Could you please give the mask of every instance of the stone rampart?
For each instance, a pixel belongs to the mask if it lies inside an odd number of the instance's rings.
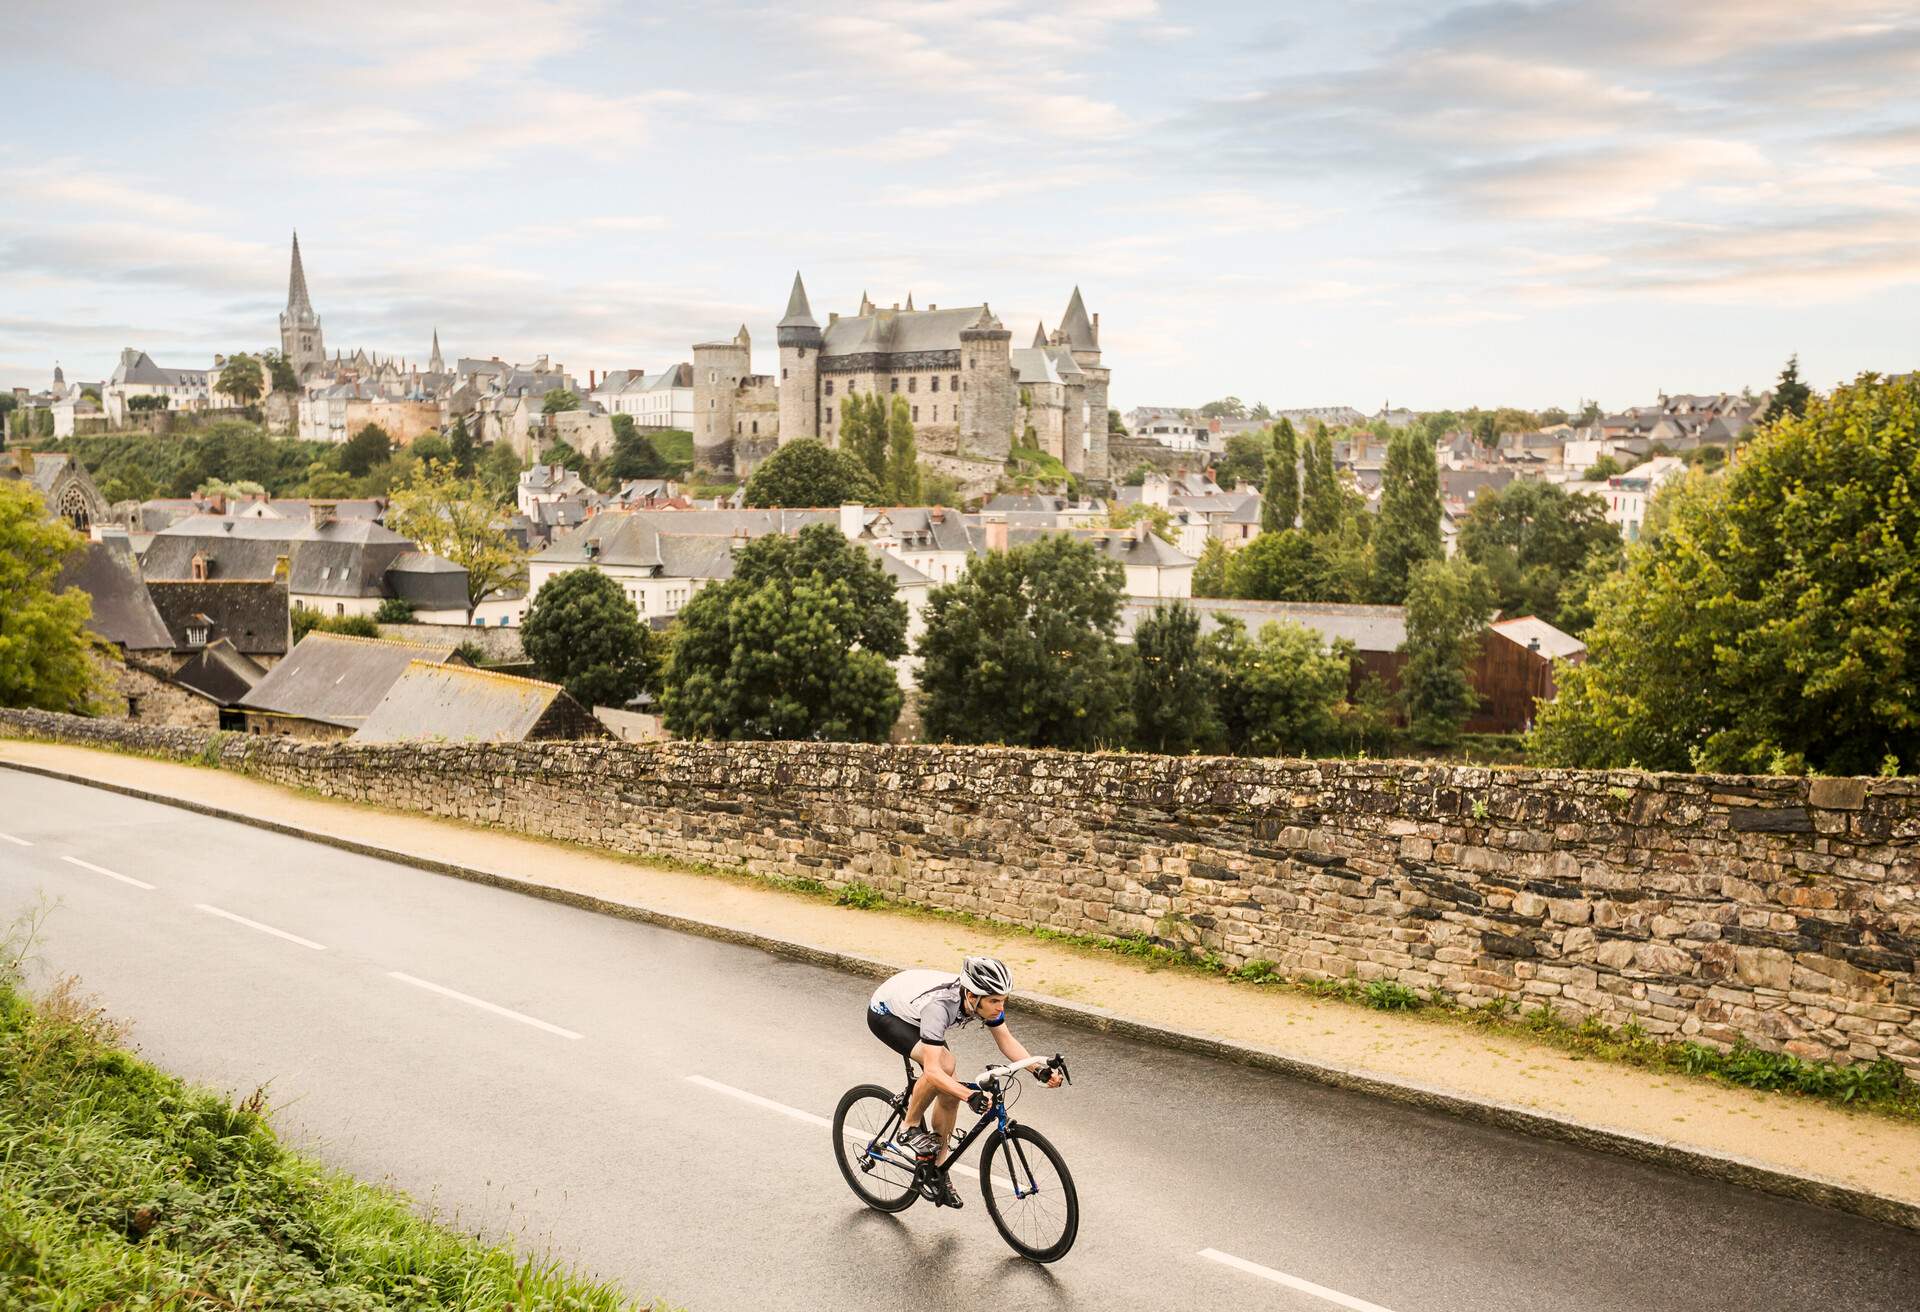
[[[1475,768],[1409,763],[1092,755],[959,747],[720,743],[360,746],[304,743],[0,710],[0,733],[115,746],[210,763],[322,793],[633,853],[844,883],[858,879],[895,898],[1024,925],[1119,937],[1146,935],[1215,952],[1230,964],[1265,958],[1289,974],[1389,980],[1471,1001],[1503,999],[1719,1045],[1741,1042],[1846,1062],[1890,1057],[1920,1075],[1920,781],[1669,775]]]

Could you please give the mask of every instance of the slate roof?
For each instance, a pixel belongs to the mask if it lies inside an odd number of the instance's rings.
[[[556,533],[552,544],[534,559],[548,562],[617,564],[636,567],[657,566],[663,563],[658,540],[664,535],[706,537],[725,540],[741,534],[751,539],[773,533],[792,534],[813,523],[838,523],[838,509],[661,510],[606,511],[576,527]],[[597,554],[588,554],[587,543],[597,542]]]
[[[1492,631],[1513,641],[1524,648],[1537,640],[1539,654],[1551,660],[1571,657],[1586,651],[1585,643],[1537,617],[1529,615],[1495,622],[1489,626]]]
[[[265,675],[267,670],[234,648],[227,639],[217,639],[195,653],[193,657],[172,676],[174,681],[224,706],[236,705]]]
[[[961,347],[960,331],[973,326],[987,310],[984,305],[920,311],[898,311],[877,308],[870,314],[843,317],[826,325],[821,353],[828,357],[880,352],[957,351]]]
[[[1052,536],[1067,536],[1094,546],[1102,555],[1126,565],[1169,567],[1190,566],[1196,563],[1196,558],[1186,554],[1149,531],[1136,535],[1133,530],[1097,529],[1078,529],[1010,527],[1008,537],[1009,546],[1025,545]]]
[[[1075,286],[1061,324],[1061,331],[1074,349],[1098,350],[1098,344],[1083,301],[1080,289]]]
[[[171,635],[174,650],[184,651],[224,639],[240,654],[282,656],[290,647],[288,587],[273,579],[177,580],[153,579],[145,584],[154,606]],[[202,628],[209,630],[204,644],[190,643],[187,629]]]
[[[354,742],[524,742],[557,701],[571,700],[559,685],[495,672],[414,659],[386,687],[383,694],[352,736]],[[583,708],[579,719],[594,724]]]
[[[116,534],[99,541],[90,541],[67,558],[55,584],[57,592],[72,587],[90,595],[93,610],[86,626],[93,633],[127,651],[173,651],[173,638],[149,595],[126,537]]]
[[[109,380],[114,383],[127,384],[177,386],[205,384],[208,378],[209,370],[177,369],[157,365],[145,351],[124,352],[120,363]]]
[[[357,729],[414,660],[442,663],[454,659],[454,647],[371,639],[316,631],[307,636],[240,701],[244,708]]]
[[[1319,632],[1328,645],[1341,638],[1352,642],[1361,653],[1385,654],[1396,651],[1406,639],[1405,607],[1330,603],[1296,603],[1200,598],[1180,599],[1200,616],[1203,635],[1219,629],[1218,615],[1224,613],[1244,623],[1250,636],[1255,636],[1268,622],[1296,624]],[[1172,599],[1127,602],[1122,608],[1120,636],[1129,641],[1140,620],[1166,605],[1173,604]]]
[[[398,556],[417,550],[409,540],[370,520],[335,520],[319,527],[305,519],[261,519],[196,515],[172,525],[154,535],[143,557],[142,570],[151,579],[191,579],[194,555],[205,556],[209,578],[273,579],[279,555],[290,557],[289,589],[292,593],[345,598],[386,596],[386,572]]]
[[[396,557],[386,571],[386,582],[390,595],[413,604],[417,609],[428,610],[466,609],[468,602],[468,570],[451,561],[420,551],[406,551]]]

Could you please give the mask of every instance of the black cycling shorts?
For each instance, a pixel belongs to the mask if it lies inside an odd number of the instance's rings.
[[[880,1013],[869,1008],[867,1014],[870,1031],[884,1044],[903,1057],[911,1057],[914,1047],[921,1042],[921,1035],[917,1026],[899,1016],[888,1013]]]

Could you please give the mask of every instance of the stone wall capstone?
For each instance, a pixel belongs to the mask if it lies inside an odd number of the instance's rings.
[[[1264,958],[1291,975],[1389,980],[1473,1002],[1500,999],[1725,1047],[1738,1042],[1846,1063],[1890,1058],[1920,1076],[1920,780],[1744,777],[1481,768],[1413,763],[1095,755],[985,748],[809,743],[362,745],[304,743],[19,711],[0,711],[0,733],[195,758],[284,785],[623,852],[844,883],[861,880],[893,898],[1019,925],[1195,945],[1233,964]]]

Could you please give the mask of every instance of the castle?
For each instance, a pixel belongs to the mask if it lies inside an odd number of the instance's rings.
[[[1030,347],[1012,348],[1012,335],[985,304],[943,309],[937,306],[877,308],[864,294],[857,315],[830,314],[824,327],[814,318],[801,277],[796,273],[785,314],[776,326],[779,376],[752,374],[750,334],[743,324],[733,339],[694,344],[694,452],[701,469],[743,477],[781,442],[807,437],[838,446],[840,417],[847,395],[874,393],[905,398],[922,455],[975,465],[1004,463],[1015,443],[1034,445],[1060,460],[1070,472],[1092,480],[1109,479],[1107,401],[1110,373],[1101,363],[1098,315],[1089,316],[1076,286],[1058,330],[1038,329]]]

